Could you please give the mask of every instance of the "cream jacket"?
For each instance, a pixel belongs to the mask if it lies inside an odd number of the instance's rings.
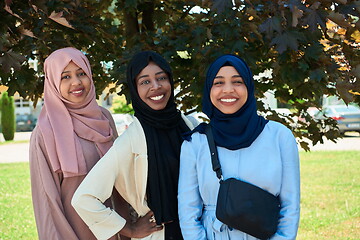
[[[111,195],[114,186],[121,195],[136,211],[141,217],[150,211],[146,201],[147,176],[148,172],[147,151],[146,140],[144,132],[139,120],[135,117],[134,121],[124,133],[117,138],[112,147],[108,151],[91,170],[79,186],[74,195],[71,203],[79,215],[89,227],[96,237],[101,240],[109,238],[117,233],[125,226],[126,220],[120,216],[117,212],[112,209],[108,208],[103,204]],[[164,240],[164,230],[163,230],[141,239],[152,240]],[[193,123],[188,120],[183,114],[183,119],[190,129],[194,128]]]

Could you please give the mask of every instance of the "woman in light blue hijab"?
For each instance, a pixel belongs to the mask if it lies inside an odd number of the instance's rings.
[[[298,148],[292,132],[282,124],[267,120],[257,114],[256,101],[254,94],[254,81],[251,71],[244,60],[235,55],[228,54],[220,57],[213,62],[207,72],[202,105],[203,112],[209,117],[224,179],[235,178],[255,185],[275,195],[280,197],[281,205],[279,221],[277,231],[271,239],[288,240],[296,238],[300,213],[300,181]],[[229,227],[218,220],[215,214],[219,182],[215,172],[213,171],[208,143],[204,133],[206,124],[202,123],[185,137],[186,141],[182,145],[180,161],[180,171],[178,197],[180,225],[184,239],[226,239],[243,239],[252,240],[256,238],[243,232]]]

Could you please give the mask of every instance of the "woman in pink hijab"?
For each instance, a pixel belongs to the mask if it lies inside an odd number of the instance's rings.
[[[37,125],[32,134],[30,142],[30,166],[33,204],[39,239],[44,240],[55,240],[96,239],[88,227],[81,219],[70,204],[73,194],[88,172],[107,151],[112,145],[117,134],[114,122],[109,111],[97,105],[90,64],[85,55],[77,49],[69,47],[57,50],[48,56],[44,64],[45,79],[44,88],[44,104],[39,117]],[[108,204],[115,203],[115,208],[123,215],[127,216],[127,209],[126,204],[122,198],[114,192],[112,200]],[[118,235],[110,239],[119,239]]]

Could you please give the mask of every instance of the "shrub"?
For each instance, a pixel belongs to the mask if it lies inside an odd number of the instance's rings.
[[[1,121],[2,131],[5,141],[9,141],[14,139],[15,129],[16,128],[15,121],[15,109],[14,100],[12,96],[9,97],[7,92],[4,92],[1,97]]]
[[[134,111],[131,104],[127,104],[124,96],[115,96],[113,99],[112,108],[111,106],[111,111],[114,113],[130,114],[134,114]]]

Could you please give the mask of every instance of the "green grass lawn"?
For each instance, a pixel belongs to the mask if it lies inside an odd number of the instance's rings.
[[[344,151],[324,152],[319,151],[315,152],[300,152],[301,166],[301,218],[298,239],[326,239],[341,240],[360,239],[360,151]]]
[[[345,151],[323,152],[319,151],[317,152],[300,152],[301,164],[301,186],[302,190],[301,203],[301,218],[298,239],[303,240],[319,240],[323,239],[340,240],[360,240],[360,151]],[[0,164],[0,240],[27,239],[37,239],[36,229],[32,209],[28,163],[14,163],[10,164]]]
[[[31,198],[30,181],[29,167],[28,163],[13,163],[9,164],[0,164],[0,240],[37,239],[37,235],[34,217],[33,216],[33,211]]]

